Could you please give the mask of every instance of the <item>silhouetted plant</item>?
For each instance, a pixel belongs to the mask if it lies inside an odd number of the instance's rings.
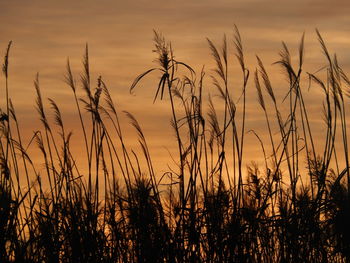
[[[206,74],[203,70],[198,74],[188,65],[175,59],[171,45],[159,32],[154,32],[155,49],[157,66],[138,75],[129,90],[134,91],[144,77],[153,71],[161,74],[156,89],[153,103],[159,98],[169,101],[171,112],[171,123],[176,135],[178,150],[177,157],[172,157],[177,167],[171,167],[161,176],[156,173],[145,135],[135,117],[130,112],[124,112],[137,133],[141,154],[129,148],[125,141],[119,114],[104,79],[100,76],[94,89],[91,78],[88,45],[83,56],[83,71],[80,75],[80,85],[84,93],[79,97],[77,84],[68,59],[65,80],[73,94],[81,127],[81,134],[86,164],[77,164],[70,145],[73,133],[67,131],[59,106],[53,99],[48,99],[49,109],[41,92],[39,74],[35,77],[36,106],[42,125],[33,135],[28,145],[22,141],[20,124],[10,97],[8,80],[10,42],[6,50],[3,68],[6,93],[6,105],[0,112],[0,262],[306,262],[347,262],[350,257],[350,234],[346,223],[350,221],[349,186],[349,171],[346,105],[350,82],[335,56],[331,56],[319,32],[318,38],[327,63],[324,68],[327,74],[307,73],[311,85],[321,88],[324,95],[323,111],[326,137],[314,138],[307,104],[304,98],[306,91],[302,82],[304,62],[304,34],[300,41],[297,66],[293,66],[291,53],[284,42],[276,64],[281,67],[287,79],[285,97],[278,98],[271,79],[261,57],[257,57],[257,68],[253,74],[258,100],[266,125],[268,143],[255,131],[250,131],[259,142],[264,164],[260,167],[245,154],[247,110],[246,102],[251,72],[245,62],[242,39],[238,29],[234,27],[233,45],[242,77],[240,89],[232,85],[230,68],[232,61],[229,52],[230,43],[225,35],[220,48],[208,39],[209,48],[215,62],[215,67],[210,78],[218,96],[206,95]],[[39,173],[29,152],[33,141],[39,149],[44,169]],[[317,152],[316,143],[324,146],[322,152]],[[245,170],[244,160],[252,162]],[[48,119],[51,113],[54,117],[54,123]],[[288,108],[282,111],[281,102]]]

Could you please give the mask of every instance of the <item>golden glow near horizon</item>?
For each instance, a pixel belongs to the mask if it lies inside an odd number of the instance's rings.
[[[248,68],[253,72],[257,66],[255,55],[258,54],[264,62],[269,73],[274,74],[273,84],[277,94],[281,97],[286,93],[279,88],[284,85],[285,78],[278,67],[270,65],[277,60],[282,41],[286,42],[297,59],[297,50],[302,33],[306,32],[305,51],[306,51],[304,72],[315,72],[326,63],[318,42],[314,29],[318,28],[323,35],[329,50],[337,53],[340,62],[346,73],[350,70],[349,46],[350,3],[346,1],[272,1],[252,0],[246,1],[212,0],[176,1],[166,2],[157,0],[153,1],[23,1],[0,1],[0,49],[4,54],[8,41],[13,41],[10,57],[10,96],[14,103],[27,142],[39,126],[38,116],[34,108],[35,96],[33,81],[38,71],[40,75],[41,91],[48,107],[47,98],[53,98],[62,110],[64,122],[68,129],[73,131],[74,140],[79,140],[80,134],[71,91],[64,82],[67,57],[69,57],[77,82],[82,68],[81,62],[86,42],[89,46],[92,80],[95,85],[99,74],[103,77],[109,88],[118,110],[131,112],[139,121],[147,138],[156,165],[163,171],[167,169],[166,162],[170,160],[168,151],[176,150],[175,140],[168,139],[175,136],[170,127],[170,110],[166,101],[152,103],[158,79],[155,74],[143,81],[133,94],[129,94],[129,87],[136,76],[154,65],[153,40],[153,29],[159,30],[172,44],[177,59],[189,64],[199,73],[204,64],[206,72],[205,86],[215,94],[210,78],[211,70],[214,66],[207,43],[206,36],[220,46],[224,33],[229,40],[231,56],[231,84],[234,96],[238,98],[241,85],[241,76],[233,52],[232,36],[234,22],[238,26],[242,36]],[[264,117],[258,104],[252,76],[248,85],[247,118],[247,131],[253,129],[261,133],[265,130]],[[322,120],[321,114],[322,98],[318,90],[312,89],[312,95],[307,98],[312,118],[311,122],[316,128]],[[247,135],[246,150],[246,161],[253,160],[262,154],[255,136]],[[5,104],[4,78],[0,77],[0,108]],[[128,141],[133,147],[137,147],[137,143],[131,135]],[[132,130],[124,118],[123,129]],[[322,137],[322,129],[313,131]],[[307,88],[307,79],[304,79],[305,89]]]

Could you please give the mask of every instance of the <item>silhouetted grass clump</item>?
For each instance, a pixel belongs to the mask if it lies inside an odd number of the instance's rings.
[[[246,65],[241,37],[235,26],[233,44],[242,80],[240,87],[231,85],[229,43],[225,36],[220,47],[207,40],[216,66],[211,77],[211,82],[221,103],[216,103],[205,91],[205,72],[197,73],[188,65],[175,59],[171,45],[160,33],[155,32],[155,49],[157,66],[139,75],[131,86],[131,90],[137,89],[139,82],[151,72],[159,74],[159,81],[155,91],[154,101],[161,99],[168,100],[171,113],[171,122],[177,145],[176,167],[169,168],[163,175],[156,174],[146,140],[141,127],[132,113],[124,113],[137,132],[141,153],[134,152],[125,142],[119,115],[105,82],[100,76],[94,89],[91,79],[87,46],[83,60],[83,69],[78,86],[68,60],[65,79],[72,92],[81,128],[84,163],[77,164],[70,147],[72,133],[67,131],[59,108],[54,100],[49,99],[50,109],[46,108],[41,94],[39,74],[35,77],[36,107],[43,127],[34,132],[30,143],[35,142],[41,154],[40,159],[44,166],[40,173],[22,139],[20,125],[9,95],[8,75],[10,42],[6,51],[3,67],[5,81],[6,103],[0,113],[0,262],[348,262],[350,258],[350,234],[348,224],[350,220],[349,186],[350,182],[346,112],[350,81],[338,63],[337,56],[331,56],[321,36],[317,30],[319,41],[327,62],[323,70],[315,74],[307,73],[311,85],[319,87],[324,94],[323,111],[325,136],[321,138],[314,135],[306,102],[304,98],[306,88],[302,84],[304,56],[304,35],[299,45],[297,67],[292,65],[290,51],[284,42],[278,63],[287,79],[285,98],[278,98],[262,60],[257,56],[257,69],[251,72]],[[255,86],[259,106],[266,125],[266,143],[256,131],[246,131],[247,109],[247,90],[251,85]],[[245,168],[245,140],[248,132],[256,136],[263,165],[259,167],[254,160]],[[239,92],[239,98],[233,97],[233,89]],[[53,113],[54,124],[46,116]],[[80,88],[85,94],[80,97],[77,92]]]

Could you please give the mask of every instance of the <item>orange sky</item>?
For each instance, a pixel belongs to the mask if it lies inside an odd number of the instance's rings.
[[[66,59],[70,58],[72,67],[77,77],[81,71],[81,61],[84,50],[85,43],[89,43],[91,70],[95,81],[100,74],[104,78],[119,109],[129,111],[137,117],[149,142],[155,162],[166,169],[165,162],[170,160],[167,148],[175,149],[176,145],[169,142],[169,136],[175,137],[169,128],[170,118],[169,106],[166,101],[152,104],[157,81],[156,77],[147,80],[135,91],[134,95],[129,95],[129,87],[138,74],[153,66],[153,29],[159,30],[172,42],[176,58],[191,65],[198,72],[205,63],[207,72],[206,87],[211,88],[210,76],[213,65],[206,37],[220,44],[224,33],[232,40],[233,24],[237,24],[242,35],[248,67],[253,72],[257,66],[255,55],[258,54],[263,60],[270,74],[280,73],[279,68],[270,64],[277,60],[282,40],[286,42],[296,56],[299,41],[303,32],[306,32],[306,55],[305,72],[314,72],[325,63],[314,29],[318,28],[323,35],[330,51],[337,53],[341,64],[347,73],[350,69],[350,15],[350,2],[346,0],[334,1],[325,0],[315,1],[308,0],[286,1],[242,0],[144,1],[109,1],[105,0],[95,1],[90,0],[80,1],[31,1],[17,0],[15,1],[0,1],[0,49],[4,53],[9,40],[13,41],[10,59],[10,96],[14,102],[24,132],[28,138],[39,125],[38,117],[34,108],[35,100],[33,81],[36,73],[40,73],[41,87],[43,96],[53,98],[61,108],[66,125],[75,133],[78,141],[79,132],[71,91],[64,82]],[[247,130],[252,129],[263,132],[259,124],[263,123],[263,115],[257,104],[257,99],[252,77],[249,85]],[[314,126],[320,122],[321,99],[319,90],[313,89],[307,100],[313,117]],[[257,153],[255,137],[247,137],[247,156],[255,157]],[[239,85],[241,80],[236,69],[238,65],[231,55],[232,85]],[[283,76],[274,75],[273,83],[277,93],[284,94],[279,88],[285,83]],[[4,88],[0,88],[0,107],[4,107]],[[128,142],[136,147],[131,134]],[[4,87],[4,78],[0,77],[0,87]],[[130,130],[127,123],[123,123],[125,130]]]

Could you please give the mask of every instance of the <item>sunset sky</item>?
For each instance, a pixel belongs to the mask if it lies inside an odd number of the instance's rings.
[[[215,96],[210,77],[214,65],[206,38],[220,45],[225,33],[230,44],[232,74],[231,81],[234,97],[238,97],[241,86],[241,76],[233,52],[233,25],[237,24],[242,37],[248,67],[252,73],[257,66],[256,54],[263,60],[269,73],[272,74],[273,84],[277,94],[283,95],[286,91],[281,88],[286,82],[278,66],[272,65],[277,60],[282,40],[287,43],[297,62],[299,40],[305,31],[305,62],[304,72],[314,72],[321,68],[326,62],[318,43],[315,28],[319,29],[331,53],[336,52],[342,66],[347,73],[350,69],[350,2],[346,0],[333,1],[325,0],[314,1],[310,0],[283,1],[261,0],[222,0],[136,1],[102,0],[66,1],[21,0],[11,1],[0,0],[0,51],[4,54],[9,40],[13,41],[10,57],[10,96],[14,103],[20,123],[27,140],[40,125],[35,108],[35,95],[33,81],[38,71],[40,75],[41,90],[44,98],[54,98],[61,109],[66,126],[73,131],[76,142],[81,138],[71,91],[64,82],[64,75],[68,56],[77,81],[82,70],[82,58],[86,42],[89,46],[92,78],[94,84],[100,74],[107,84],[119,111],[130,111],[139,121],[149,142],[154,159],[160,170],[167,169],[164,163],[170,160],[168,151],[176,150],[175,138],[170,126],[170,109],[167,101],[159,101],[153,104],[154,93],[157,87],[158,75],[152,75],[143,81],[133,94],[128,93],[130,86],[136,76],[154,65],[155,55],[152,51],[153,47],[153,29],[163,33],[167,40],[171,41],[177,59],[189,64],[199,73],[204,64],[206,73],[205,86]],[[253,78],[251,78],[248,87],[248,102],[247,131],[251,129],[264,133],[263,121],[264,117],[258,105]],[[307,100],[314,125],[322,121],[320,113],[322,98],[316,87],[309,91]],[[247,142],[247,161],[254,158],[259,151],[255,137],[249,135]],[[0,77],[0,106],[3,110],[5,104],[4,76]],[[131,131],[128,140],[131,147],[138,147]],[[123,119],[123,129],[127,131],[131,130],[126,119]],[[303,80],[307,84],[306,73]],[[317,135],[322,136],[321,130]]]

